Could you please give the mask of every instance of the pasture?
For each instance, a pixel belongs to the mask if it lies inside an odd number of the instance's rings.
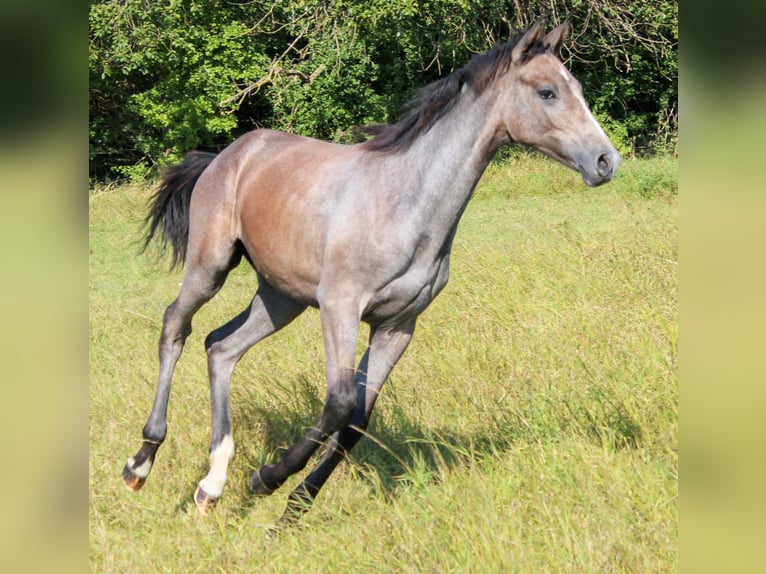
[[[175,375],[168,419],[168,435],[145,487],[136,494],[126,490],[119,472],[140,443],[140,432],[153,401],[157,371],[157,342],[163,311],[176,294],[183,271],[167,272],[167,260],[139,254],[140,226],[152,188],[129,185],[91,190],[89,202],[90,248],[89,309],[89,484],[90,570],[97,572],[611,572],[673,572],[677,570],[678,393],[677,386],[677,163],[674,159],[626,160],[612,184],[587,189],[578,174],[545,159],[524,155],[489,166],[462,220],[453,251],[450,283],[419,320],[413,341],[383,390],[366,437],[333,476],[299,526],[270,541],[263,534],[281,515],[287,495],[305,474],[296,475],[270,498],[253,498],[246,492],[249,475],[304,433],[317,419],[325,394],[323,351],[317,311],[311,310],[245,355],[232,378],[232,421],[236,452],[223,498],[211,516],[199,516],[191,498],[198,480],[207,473],[210,417],[204,337],[247,306],[255,287],[254,273],[245,263],[232,273],[220,294],[198,313]]]

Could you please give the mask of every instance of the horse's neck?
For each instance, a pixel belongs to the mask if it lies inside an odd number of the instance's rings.
[[[493,116],[493,98],[487,94],[475,97],[471,94],[464,94],[460,101],[426,133],[420,136],[402,158],[403,162],[402,168],[412,175],[417,183],[410,199],[414,205],[419,205],[436,226],[446,224],[455,227],[477,183],[500,144],[496,137],[495,120]]]

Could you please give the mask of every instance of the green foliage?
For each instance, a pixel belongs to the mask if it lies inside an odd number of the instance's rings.
[[[629,128],[625,122],[621,123],[613,119],[604,112],[594,111],[594,116],[598,121],[622,157],[630,156],[632,150],[630,132]]]
[[[471,57],[530,24],[541,12],[538,3],[501,0],[373,0],[365,3],[346,0],[287,0],[277,3],[259,0],[243,3],[192,1],[101,0],[90,4],[90,173],[93,178],[150,173],[155,166],[175,162],[190,148],[220,149],[239,135],[256,127],[270,127],[336,141],[349,141],[354,125],[392,121],[414,90],[456,69]],[[549,16],[571,13],[576,33],[565,49],[564,58],[585,86],[586,98],[624,153],[675,152],[677,137],[677,3],[671,0],[554,0]]]
[[[677,140],[678,102],[677,82],[678,6],[674,0],[645,0],[633,2],[621,0],[606,0],[602,2],[583,1],[571,10],[575,21],[589,20],[589,28],[574,41],[572,48],[572,71],[583,83],[587,98],[599,118],[609,117],[608,124],[620,124],[624,133],[622,143],[630,148],[631,153],[643,154],[648,152],[675,153]]]
[[[325,15],[319,33],[307,37],[304,58],[294,63],[289,73],[276,75],[266,93],[271,102],[273,117],[270,123],[274,128],[309,136],[338,141],[346,141],[351,137],[349,131],[353,126],[373,122],[379,115],[381,97],[371,88],[377,77],[378,66],[371,58],[355,27],[344,22],[343,13],[331,16]]]
[[[242,9],[236,4],[128,1],[95,3],[91,6],[90,83],[90,142],[92,173],[103,176],[109,168],[130,168],[135,162],[166,163],[175,161],[186,151],[195,146],[209,146],[229,137],[238,126],[236,102],[225,102],[236,83],[262,74],[268,65],[269,58],[253,48],[247,23],[242,18]]]

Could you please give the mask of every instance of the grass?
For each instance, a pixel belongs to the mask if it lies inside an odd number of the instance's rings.
[[[317,312],[310,311],[246,355],[235,372],[231,393],[236,449],[225,494],[212,516],[199,517],[190,499],[197,482],[206,473],[210,417],[203,341],[206,334],[245,307],[254,289],[253,272],[241,265],[218,296],[199,312],[175,376],[169,416],[169,434],[144,490],[132,495],[121,485],[120,468],[140,444],[140,431],[152,404],[157,366],[156,346],[163,310],[176,294],[181,275],[138,253],[139,226],[150,190],[137,185],[90,192],[90,567],[97,572],[465,572],[673,572],[677,570],[677,168],[675,159],[627,160],[613,184],[586,189],[576,174],[544,159],[523,157],[490,166],[463,218],[454,247],[451,282],[420,319],[413,342],[384,389],[369,432],[348,462],[337,470],[300,526],[269,542],[263,533],[278,518],[298,475],[270,498],[253,500],[245,493],[249,475],[313,424],[325,394],[323,355]]]

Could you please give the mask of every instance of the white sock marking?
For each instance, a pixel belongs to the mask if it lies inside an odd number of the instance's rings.
[[[132,472],[138,477],[143,479],[147,478],[150,472],[152,465],[151,459],[147,459],[143,464],[138,467],[135,466],[135,460],[133,456],[128,459],[128,465]]]
[[[206,477],[200,482],[200,486],[205,493],[216,499],[220,497],[227,479],[227,470],[228,464],[234,453],[234,443],[231,436],[227,435],[210,455],[210,470]]]

